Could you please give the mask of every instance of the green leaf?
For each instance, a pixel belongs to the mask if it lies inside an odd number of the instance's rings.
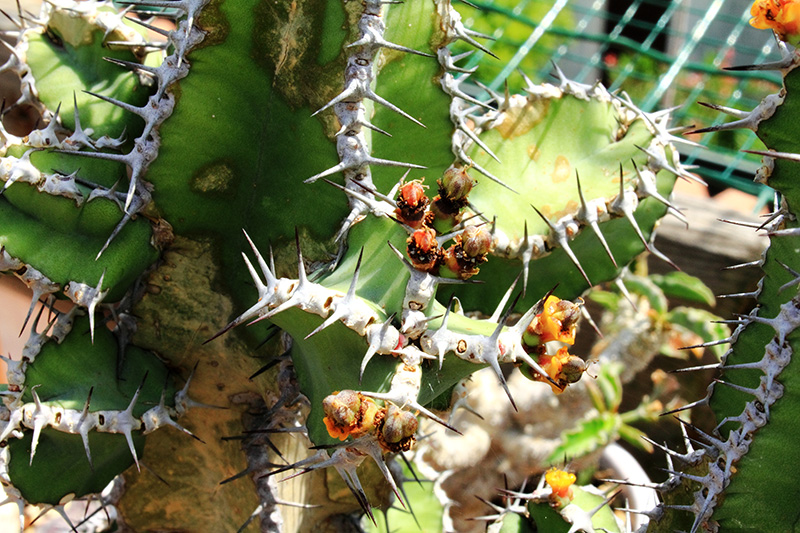
[[[650,280],[661,289],[666,297],[671,298],[678,298],[692,302],[703,304],[713,307],[716,305],[716,299],[711,289],[707,286],[698,278],[681,271],[675,271],[662,275],[656,274],[650,275]]]
[[[622,367],[621,363],[607,363],[600,366],[600,370],[597,378],[594,382],[601,390],[607,411],[616,412],[622,400],[622,384],[620,378]]]
[[[587,299],[594,302],[611,312],[616,312],[619,307],[619,304],[622,297],[621,294],[609,291],[598,289],[593,289],[587,294]]]
[[[654,450],[652,444],[645,440],[646,433],[632,426],[623,423],[618,427],[619,436],[627,442],[637,448],[652,453]]]
[[[658,285],[649,278],[633,275],[626,275],[623,279],[624,284],[629,291],[640,295],[646,298],[649,304],[651,309],[655,311],[657,315],[662,315],[668,311],[668,303],[664,293]]]
[[[620,417],[617,413],[602,413],[590,419],[579,422],[576,428],[565,431],[561,437],[562,442],[551,454],[548,458],[548,463],[557,463],[565,459],[570,460],[584,456],[615,440],[618,434],[618,429],[622,424]]]

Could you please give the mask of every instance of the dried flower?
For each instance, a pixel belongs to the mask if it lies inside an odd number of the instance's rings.
[[[577,325],[580,315],[580,308],[583,303],[582,299],[574,303],[550,295],[544,303],[542,312],[534,318],[528,328],[528,334],[537,335],[540,343],[556,340],[568,344],[574,344]]]
[[[782,40],[791,40],[800,36],[800,1],[790,0],[756,0],[751,7],[751,13],[752,17],[749,23],[754,27],[760,29],[770,29],[776,32]]]

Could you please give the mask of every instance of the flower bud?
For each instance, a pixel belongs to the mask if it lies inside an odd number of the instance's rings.
[[[493,242],[493,238],[490,231],[483,225],[481,226],[468,226],[461,235],[461,241],[464,252],[469,258],[477,258],[488,254],[491,250]]]
[[[576,478],[575,474],[552,468],[545,473],[545,480],[550,487],[552,491],[550,499],[551,505],[558,508],[565,506],[571,501],[573,496],[571,487],[576,482]]]
[[[403,451],[410,449],[414,442],[418,426],[417,418],[411,412],[403,410],[392,404],[387,407],[386,413],[380,433],[380,441],[383,447],[392,452]]]
[[[331,437],[344,440],[351,435],[357,437],[373,429],[375,425],[375,418],[380,409],[374,401],[353,390],[345,390],[328,396],[323,401],[323,410],[325,414],[323,421]]]
[[[475,184],[475,180],[469,176],[466,168],[462,167],[450,166],[443,174],[442,179],[438,181],[440,187],[439,192],[442,197],[452,202],[460,201],[466,199]]]
[[[587,366],[585,361],[579,357],[572,355],[570,355],[562,364],[562,368],[559,376],[560,380],[567,384],[573,384],[579,381],[586,370]]]

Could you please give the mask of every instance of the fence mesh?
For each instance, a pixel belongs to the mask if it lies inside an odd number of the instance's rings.
[[[479,50],[467,61],[473,65],[480,61],[483,67],[472,77],[498,91],[506,84],[519,91],[523,82],[517,71],[523,72],[536,82],[551,80],[555,63],[572,79],[589,84],[601,79],[611,91],[625,91],[644,111],[679,106],[674,112],[676,124],[700,128],[732,119],[697,102],[708,102],[745,110],[754,108],[765,95],[775,92],[780,86],[780,75],[770,72],[726,72],[723,67],[778,60],[779,55],[775,39],[768,33],[749,26],[751,0],[653,0],[469,0],[479,11],[465,4],[459,6],[467,26],[492,36],[485,46],[501,59],[494,62]],[[712,193],[731,187],[760,196],[759,207],[771,199],[770,190],[751,181],[761,159],[740,150],[764,148],[751,131],[728,131],[709,135],[687,137],[701,144],[702,148],[680,146],[684,163],[699,166],[696,170],[708,183]]]

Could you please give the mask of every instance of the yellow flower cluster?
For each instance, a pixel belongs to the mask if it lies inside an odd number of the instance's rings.
[[[572,500],[572,492],[571,487],[576,481],[576,475],[572,473],[560,470],[555,468],[550,468],[545,475],[545,480],[551,488],[553,497],[559,499]],[[558,502],[564,504],[567,502]]]

